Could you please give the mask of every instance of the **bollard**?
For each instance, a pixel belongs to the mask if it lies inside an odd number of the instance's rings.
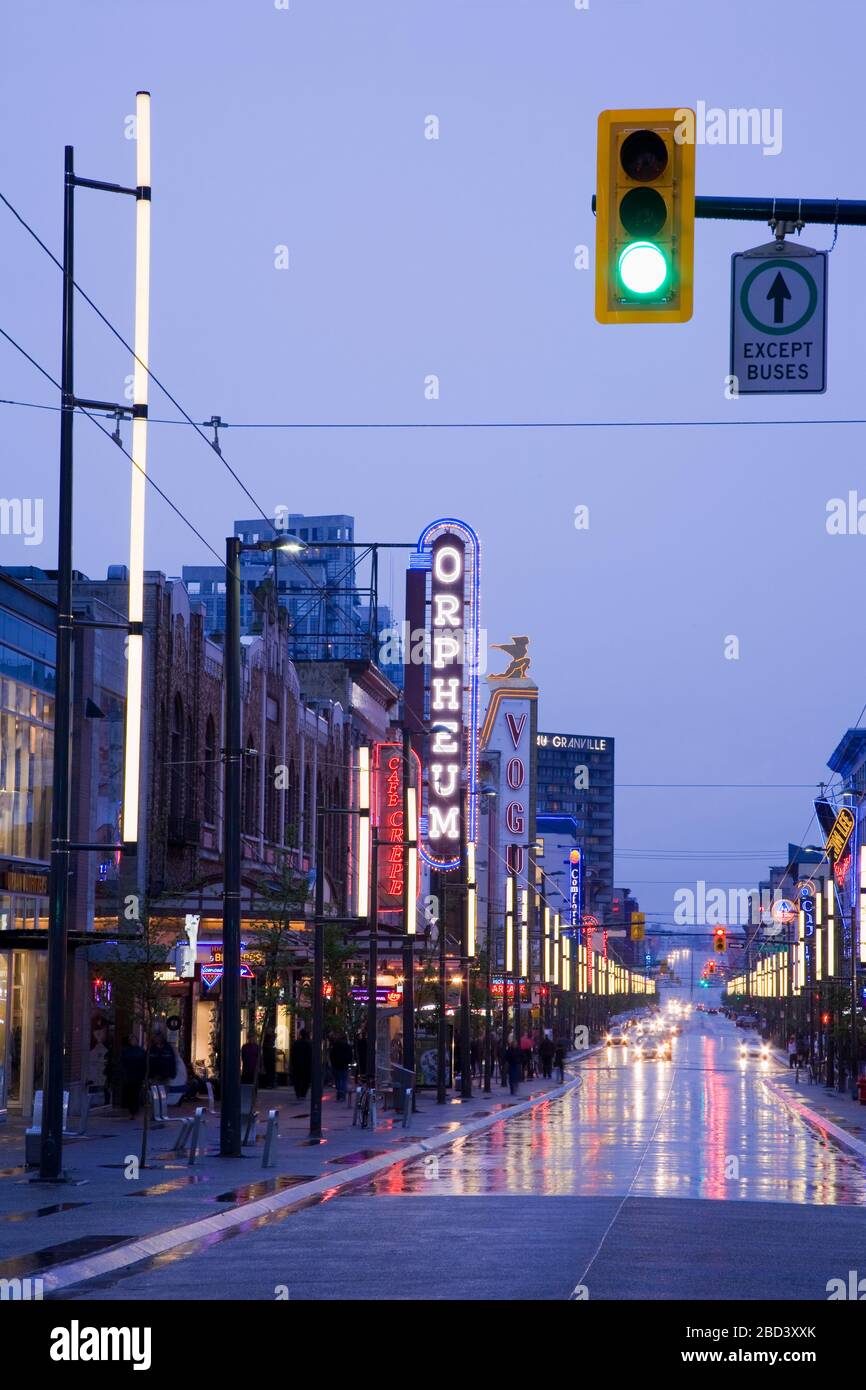
[[[405,1091],[404,1095],[402,1125],[403,1128],[408,1128],[410,1122],[413,1106],[414,1095],[413,1088],[409,1087]]]
[[[203,1107],[196,1107],[194,1119],[190,1120],[191,1130],[190,1147],[188,1161],[188,1166],[195,1164],[197,1160],[199,1147],[201,1142],[201,1130],[206,1125],[205,1114]]]
[[[262,1168],[268,1168],[274,1166],[276,1161],[276,1142],[278,1138],[278,1111],[271,1108],[268,1112],[267,1127],[263,1149]]]

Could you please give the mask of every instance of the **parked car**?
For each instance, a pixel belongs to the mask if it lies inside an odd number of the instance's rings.
[[[736,1017],[735,1026],[741,1029],[758,1031],[760,1028],[760,1019],[755,1015],[743,1014]]]

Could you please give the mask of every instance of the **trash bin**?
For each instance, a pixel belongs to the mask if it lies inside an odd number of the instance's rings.
[[[392,1064],[391,1071],[391,1083],[393,1094],[392,1098],[395,1112],[402,1114],[406,1090],[410,1088],[414,1089],[415,1079],[413,1071],[401,1066]]]

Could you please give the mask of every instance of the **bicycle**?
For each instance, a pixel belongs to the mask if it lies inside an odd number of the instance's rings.
[[[363,1129],[375,1127],[376,1119],[376,1110],[375,1087],[368,1081],[359,1084],[356,1090],[355,1107],[353,1118],[353,1126],[357,1126],[360,1119],[360,1127]]]

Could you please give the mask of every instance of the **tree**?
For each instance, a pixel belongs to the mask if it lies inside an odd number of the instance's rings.
[[[141,1167],[146,1167],[149,1124],[149,1095],[151,1052],[150,1045],[156,1023],[164,1013],[169,998],[166,980],[160,977],[172,964],[172,948],[161,934],[159,921],[153,916],[149,906],[142,908],[138,895],[132,894],[125,899],[123,915],[125,922],[138,933],[134,940],[122,940],[112,943],[113,952],[102,965],[103,972],[111,984],[118,1015],[131,1019],[131,1031],[140,1032],[146,1052],[143,1116],[139,1161]]]
[[[251,966],[255,974],[257,1004],[261,1011],[261,1023],[257,1038],[260,1058],[263,1052],[265,1036],[276,1029],[276,1010],[289,979],[290,971],[298,964],[298,952],[295,938],[298,927],[292,925],[303,919],[309,890],[307,877],[292,867],[286,854],[279,862],[274,875],[258,884],[251,904],[252,914],[256,920],[246,931]]]

